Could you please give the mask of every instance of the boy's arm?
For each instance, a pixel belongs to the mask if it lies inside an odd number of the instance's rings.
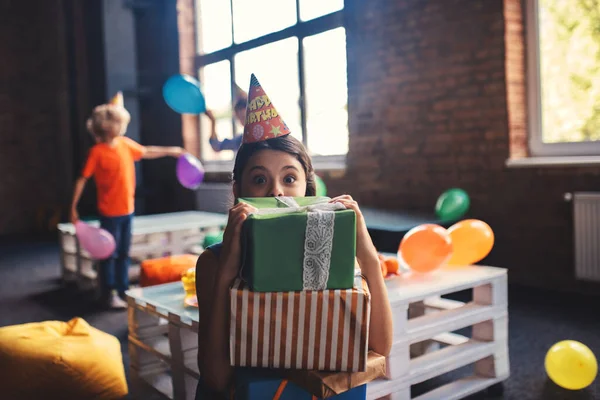
[[[183,148],[175,146],[171,147],[155,146],[145,146],[145,151],[142,156],[142,158],[147,159],[153,159],[162,157],[166,157],[168,156],[177,158],[178,157],[185,153],[185,151]]]
[[[220,141],[216,133],[216,120],[214,116],[210,110],[206,110],[205,115],[210,119],[211,123],[211,134],[209,138],[209,143],[211,146],[214,152],[219,152],[223,150],[222,147],[223,142]]]
[[[211,133],[210,138],[211,140],[216,139],[218,139],[216,132],[216,119],[213,114],[212,111],[208,110],[206,110],[205,113],[211,122]]]
[[[72,202],[71,207],[70,217],[70,221],[74,224],[79,220],[79,218],[77,210],[77,206],[86,184],[88,179],[84,177],[79,177],[76,182],[75,185]]]

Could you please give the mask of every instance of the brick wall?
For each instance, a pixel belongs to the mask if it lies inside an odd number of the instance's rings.
[[[56,213],[68,197],[71,162],[71,150],[69,134],[68,89],[64,18],[61,1],[36,1],[34,6],[32,2],[2,1],[0,7],[0,112],[0,234],[15,232],[31,232],[42,228],[37,220]]]
[[[563,201],[564,192],[600,190],[600,167],[506,169],[506,158],[526,156],[526,141],[522,9],[519,0],[494,1],[450,0],[373,0],[369,2],[347,1],[351,12],[348,24],[348,69],[350,125],[351,136],[346,175],[326,178],[331,193],[350,192],[365,206],[407,210],[431,210],[439,194],[450,187],[460,186],[469,192],[473,203],[469,216],[487,221],[496,233],[496,245],[486,262],[509,268],[512,281],[535,285],[566,289],[598,289],[575,282],[573,275],[573,240],[571,206]],[[4,62],[0,64],[0,187],[0,233],[28,232],[35,228],[34,210],[69,200],[72,178],[69,166],[76,151],[70,150],[67,82],[61,2],[37,1],[35,14],[30,12],[32,3],[4,2],[0,6],[0,51]],[[158,89],[144,102],[148,144],[171,144],[181,140],[168,133],[178,124],[161,101]],[[172,161],[148,163],[147,171],[157,178],[150,191],[171,193]],[[160,63],[148,49],[152,40],[142,41],[140,68]],[[156,39],[166,33],[153,22],[138,28],[138,35]],[[154,90],[176,68],[170,64],[158,72],[158,81],[147,82]],[[180,45],[181,54],[172,53],[184,69],[187,56]],[[189,5],[187,0],[178,0],[180,11]],[[194,152],[195,143],[188,137],[184,141]],[[169,37],[170,49],[178,45]],[[178,24],[187,24],[181,15]],[[166,207],[157,203],[154,208]]]
[[[179,49],[180,69],[182,73],[197,77],[198,71],[195,70],[195,61],[197,45],[196,40],[195,13],[194,0],[177,0],[177,21],[179,36]],[[188,115],[182,115],[182,130],[184,146],[187,151],[198,157],[200,156],[199,129],[199,120],[198,116]]]
[[[451,187],[462,187],[471,195],[472,206],[469,216],[487,221],[493,227],[496,237],[495,248],[485,262],[509,268],[511,280],[527,284],[566,289],[594,289],[574,281],[572,215],[571,206],[562,199],[565,192],[600,189],[600,168],[548,168],[506,169],[505,164],[511,151],[515,157],[525,155],[525,107],[521,3],[517,0],[496,1],[442,0],[425,2],[420,0],[376,0],[356,3],[350,22],[348,38],[349,120],[351,135],[347,174],[343,179],[328,179],[331,192],[349,191],[364,205],[393,209],[432,210],[439,194]]]

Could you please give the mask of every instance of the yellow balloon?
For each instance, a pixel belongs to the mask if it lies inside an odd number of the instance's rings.
[[[579,342],[571,340],[564,340],[553,345],[546,354],[545,363],[545,368],[548,375],[552,381],[563,388],[571,390],[579,390],[585,388],[591,384],[596,377],[598,369],[597,361],[593,352],[585,345]]]

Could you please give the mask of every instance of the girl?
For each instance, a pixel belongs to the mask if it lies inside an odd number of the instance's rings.
[[[256,211],[252,206],[240,203],[230,208],[228,223],[225,230],[223,242],[207,248],[197,261],[196,283],[200,315],[198,360],[201,379],[196,398],[224,398],[230,386],[233,370],[229,362],[229,290],[240,269],[241,252],[240,237],[241,228],[249,213]],[[267,113],[276,117],[266,121],[247,123],[244,132],[244,141],[236,156],[233,173],[233,193],[235,197],[254,197],[287,196],[293,197],[314,196],[316,192],[312,162],[303,144],[289,134],[289,130],[275,110]],[[386,289],[380,270],[378,255],[367,230],[364,219],[357,203],[348,194],[331,199],[331,202],[338,202],[355,211],[357,220],[357,242],[356,255],[360,268],[368,283],[371,294],[371,310],[369,340],[369,348],[385,357],[389,354],[392,341],[392,317]],[[253,75],[250,94],[252,99],[254,86],[258,86],[257,94],[263,96],[262,107],[274,109],[270,101],[264,101],[265,94]],[[268,135],[268,129],[276,131],[275,137]],[[248,100],[248,114],[251,110],[252,100]],[[259,137],[258,132],[267,132]]]

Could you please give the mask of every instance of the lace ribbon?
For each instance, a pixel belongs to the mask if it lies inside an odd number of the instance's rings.
[[[293,198],[289,197],[277,197],[276,199],[286,207],[260,209],[253,214],[260,215],[285,214],[303,212],[307,212],[307,220],[304,245],[303,272],[303,290],[326,290],[329,276],[333,236],[334,232],[335,211],[345,209],[344,205],[340,203],[329,203],[327,198],[319,202],[306,206],[299,206]]]

